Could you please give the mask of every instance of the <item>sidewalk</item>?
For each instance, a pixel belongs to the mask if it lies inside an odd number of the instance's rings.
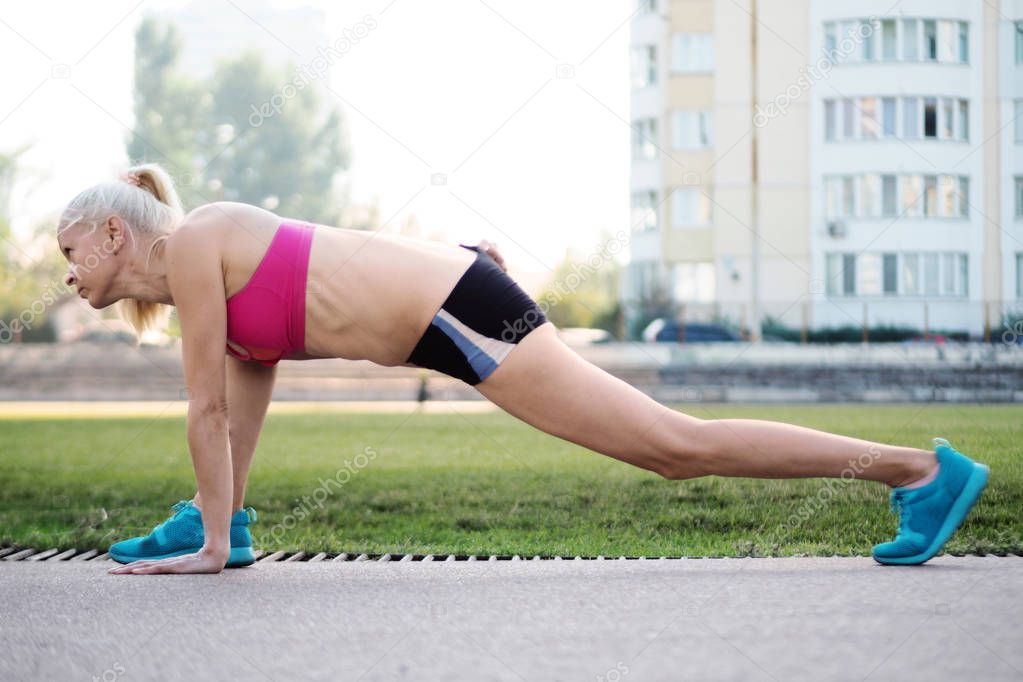
[[[105,573],[111,562],[0,562],[0,597],[4,605],[0,631],[0,679],[164,680],[168,679],[505,680],[605,680],[609,682],[657,680],[1023,680],[1023,650],[1018,646],[1023,615],[1023,561],[1018,557],[939,557],[919,567],[884,567],[866,557],[564,561],[268,563],[208,576],[116,576]]]

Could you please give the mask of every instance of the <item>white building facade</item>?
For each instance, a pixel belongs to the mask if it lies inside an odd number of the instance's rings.
[[[633,17],[633,166],[631,190],[634,240],[621,296],[632,311],[658,287],[690,316],[720,317],[745,325],[769,316],[789,326],[896,325],[982,334],[986,325],[998,332],[1002,314],[1023,308],[1023,165],[1015,151],[1023,141],[1023,32],[1023,6],[1016,2],[981,3],[947,0],[904,0],[897,5],[869,0],[762,0],[741,2],[697,1],[662,3]]]

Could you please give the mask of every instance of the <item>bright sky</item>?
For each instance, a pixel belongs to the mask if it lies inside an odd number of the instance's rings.
[[[628,229],[629,117],[628,49],[631,2],[460,0],[438,4],[401,0],[348,2],[272,2],[277,7],[321,6],[327,11],[327,25],[319,28],[332,41],[371,15],[377,25],[334,65],[330,87],[342,97],[353,144],[352,199],[363,202],[379,197],[383,218],[395,232],[409,213],[415,213],[424,235],[439,234],[452,241],[496,240],[514,272],[529,289],[572,247],[580,259],[595,250],[601,233]],[[5,64],[5,86],[0,93],[0,147],[6,152],[31,142],[13,198],[14,226],[21,233],[92,183],[114,176],[127,163],[123,145],[132,121],[131,69],[134,31],[146,10],[189,6],[172,0],[130,0],[99,3],[16,3],[0,17],[0,61]],[[211,0],[217,17],[252,26],[246,0]],[[282,48],[273,26],[261,26],[266,43]],[[571,78],[557,78],[558,64],[571,65]],[[446,185],[431,184],[435,173],[446,174]],[[70,65],[68,78],[57,67],[61,63]]]

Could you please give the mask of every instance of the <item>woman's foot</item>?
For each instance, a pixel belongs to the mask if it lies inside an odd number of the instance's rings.
[[[884,564],[917,564],[925,562],[936,554],[961,524],[986,487],[989,475],[989,466],[972,460],[956,450],[943,438],[934,438],[937,467],[926,477],[901,487],[893,488],[890,494],[891,510],[901,515],[897,537],[892,541],[875,545],[872,552],[873,559]]]
[[[173,505],[174,514],[154,528],[149,535],[133,538],[115,543],[107,550],[110,558],[121,563],[128,563],[139,560],[151,560],[167,558],[197,552],[204,545],[204,535],[200,510],[189,500],[181,500]],[[256,511],[250,506],[233,513],[230,530],[231,550],[226,567],[240,567],[252,564],[255,560],[252,548],[252,538],[248,526],[257,519]]]

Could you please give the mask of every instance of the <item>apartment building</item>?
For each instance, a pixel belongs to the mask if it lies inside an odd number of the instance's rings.
[[[1003,312],[1023,308],[1023,171],[1014,151],[1023,140],[1022,24],[1015,4],[904,0],[898,3],[833,0],[656,0],[642,4],[632,20],[632,235],[629,264],[621,292],[628,316],[637,320],[652,301],[665,300],[688,317],[720,317],[748,326],[768,315],[793,327],[892,324],[983,333],[985,323],[997,328]]]

